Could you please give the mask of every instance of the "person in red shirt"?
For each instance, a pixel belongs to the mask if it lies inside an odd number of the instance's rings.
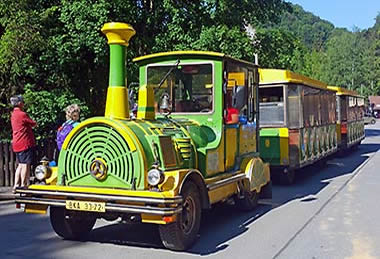
[[[27,113],[23,111],[24,106],[24,102],[22,96],[18,95],[10,98],[11,105],[14,107],[13,111],[11,115],[12,137],[12,144],[13,150],[16,154],[16,157],[18,161],[18,166],[15,173],[15,182],[14,189],[18,187],[25,187],[29,185],[30,171],[30,167],[34,160],[34,155],[36,143],[32,128],[37,126],[36,122],[29,117]]]

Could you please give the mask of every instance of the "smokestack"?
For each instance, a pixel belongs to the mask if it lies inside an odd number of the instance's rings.
[[[109,86],[107,90],[107,97],[106,102],[105,117],[117,119],[129,119],[129,107],[128,90],[126,86],[125,69],[125,56],[126,46],[128,46],[130,38],[135,35],[135,31],[131,25],[124,23],[119,23],[113,22],[111,23],[106,23],[101,30],[106,35],[110,49],[110,59],[109,82]]]

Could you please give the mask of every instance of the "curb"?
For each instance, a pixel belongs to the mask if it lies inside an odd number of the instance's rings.
[[[9,200],[14,200],[15,196],[12,192],[12,187],[0,187],[0,201]]]

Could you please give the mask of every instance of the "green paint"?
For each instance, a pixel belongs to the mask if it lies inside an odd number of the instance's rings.
[[[281,165],[280,148],[280,133],[278,128],[264,128],[260,130],[260,156],[265,162],[269,162],[272,165]],[[268,142],[269,140],[270,144],[268,148],[265,144],[267,140]]]
[[[109,82],[109,86],[125,86],[125,51],[126,47],[122,45],[114,44],[110,44],[110,61]]]
[[[59,176],[58,182],[62,183],[62,174],[66,174],[66,185],[77,186],[112,187],[127,188],[131,188],[134,177],[136,180],[136,187],[142,189],[144,186],[143,164],[141,162],[140,156],[137,151],[131,152],[127,143],[123,137],[113,128],[107,125],[99,123],[94,123],[87,126],[82,129],[73,136],[66,150],[62,150],[60,155],[58,164]],[[103,180],[98,180],[91,176],[90,171],[91,162],[99,158],[105,161],[107,168],[107,177]]]
[[[149,112],[154,112],[155,108],[154,110],[154,107],[138,107],[138,111],[142,112],[146,112],[144,111]]]

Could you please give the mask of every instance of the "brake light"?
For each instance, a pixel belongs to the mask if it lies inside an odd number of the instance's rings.
[[[343,134],[347,134],[347,124],[345,123],[343,124],[341,124],[341,133]]]

